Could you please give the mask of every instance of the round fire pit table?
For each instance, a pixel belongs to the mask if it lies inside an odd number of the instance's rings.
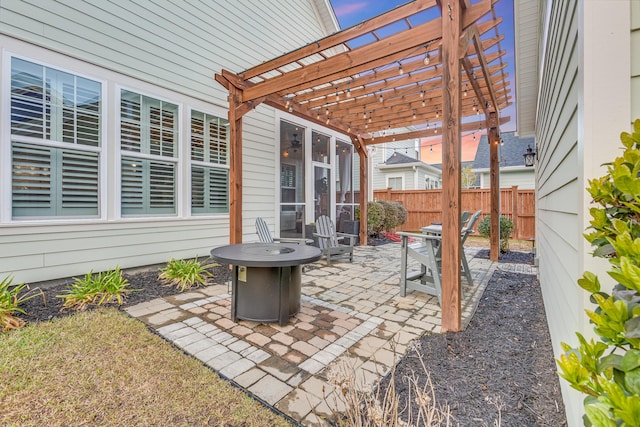
[[[218,262],[233,265],[231,318],[235,323],[239,319],[261,322],[277,322],[282,326],[286,325],[290,316],[297,314],[300,308],[302,265],[316,261],[321,257],[321,249],[311,246],[280,243],[249,243],[223,246],[211,250],[211,257]]]

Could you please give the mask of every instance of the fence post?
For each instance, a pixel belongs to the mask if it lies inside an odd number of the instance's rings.
[[[518,219],[519,221],[518,214],[519,216],[518,207],[518,186],[514,185],[511,189],[512,195],[512,220],[514,227],[513,231],[513,235],[516,239],[520,239],[519,232]]]

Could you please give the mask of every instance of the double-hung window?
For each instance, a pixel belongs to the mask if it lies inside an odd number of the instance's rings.
[[[122,89],[120,104],[121,164],[121,212],[123,216],[157,215],[176,214],[176,179],[178,156],[178,106],[173,104]]]
[[[191,111],[191,208],[192,214],[206,214],[229,213],[229,203],[228,136],[228,121],[224,119],[197,111]]]
[[[101,83],[96,81],[13,57],[11,61],[11,108],[12,218],[75,217],[99,217],[99,199],[101,140]]]

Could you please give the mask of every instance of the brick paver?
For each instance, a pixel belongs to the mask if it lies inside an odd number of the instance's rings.
[[[127,312],[153,328],[162,336],[263,401],[306,425],[326,425],[334,410],[344,410],[344,404],[336,388],[334,374],[346,366],[360,390],[370,390],[407,350],[413,341],[425,333],[439,333],[441,310],[435,297],[414,291],[401,298],[398,290],[400,248],[399,243],[375,247],[357,247],[354,252],[354,263],[338,262],[329,267],[322,261],[309,265],[302,277],[301,311],[284,326],[246,321],[233,322],[230,318],[231,297],[226,283],[147,302],[128,308]],[[463,328],[468,324],[490,277],[497,266],[488,260],[473,258],[478,248],[467,248],[467,255],[474,279],[474,287],[469,286],[463,280]],[[499,269],[536,275],[536,267],[515,264],[499,264]]]

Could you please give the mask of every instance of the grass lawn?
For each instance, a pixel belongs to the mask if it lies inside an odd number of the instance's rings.
[[[141,323],[114,309],[99,309],[51,321],[28,326],[24,329],[0,334],[0,426],[42,426],[95,425],[124,426],[141,425],[286,426],[290,424],[221,379],[198,361],[187,356],[159,337],[153,334]]]

